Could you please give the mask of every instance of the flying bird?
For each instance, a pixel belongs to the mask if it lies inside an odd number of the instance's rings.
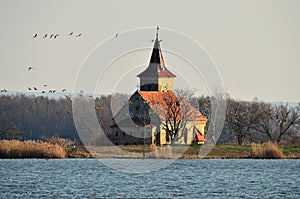
[[[72,32],[70,32],[69,35],[70,36],[74,33]]]
[[[42,93],[45,93],[45,91],[42,91]]]
[[[60,34],[56,34],[54,37],[55,40],[59,35]]]
[[[29,68],[28,66],[28,71],[30,71],[34,68],[30,66]]]
[[[38,34],[36,34],[32,37],[35,38],[36,38]]]
[[[45,34],[43,38],[46,38],[47,36],[47,34]]]
[[[44,83],[44,87],[47,87],[49,85],[45,84]]]
[[[66,89],[63,89],[62,92],[66,92]]]
[[[82,34],[81,33],[76,36],[76,37],[80,37]]]
[[[28,88],[27,86],[28,90],[32,90],[29,86]]]
[[[53,36],[54,38],[54,34],[51,34],[50,37],[51,40]]]
[[[115,36],[115,38],[117,38],[119,34],[120,33],[116,33]]]
[[[33,87],[34,90],[39,90],[35,87]]]

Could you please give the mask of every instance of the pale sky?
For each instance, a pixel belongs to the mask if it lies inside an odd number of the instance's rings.
[[[235,98],[250,100],[257,96],[260,100],[273,101],[300,101],[299,87],[300,83],[300,1],[296,0],[263,0],[254,0],[248,1],[238,0],[182,1],[178,2],[172,1],[59,1],[46,0],[42,1],[30,1],[0,0],[0,89],[6,89],[10,91],[27,91],[28,86],[42,88],[44,84],[48,84],[47,89],[65,89],[72,91],[75,78],[80,67],[89,54],[95,47],[108,38],[113,38],[116,33],[138,28],[153,27],[154,32],[157,25],[162,28],[175,30],[185,34],[203,46],[215,63],[223,79],[225,91]],[[149,60],[150,50],[142,53],[136,53],[136,56],[129,55],[119,59],[115,65],[129,65],[129,70],[136,72],[135,66],[130,67],[131,62],[127,60],[137,59],[136,63],[146,64]],[[178,60],[165,52],[165,62],[170,69]],[[126,85],[130,94],[136,88],[137,80],[134,74],[133,80]],[[51,33],[60,35],[55,39],[49,39]],[[156,36],[154,35],[146,41],[146,47],[152,44],[148,42]],[[169,39],[165,36],[161,45],[164,49],[164,43]],[[26,71],[29,66],[34,67],[31,72]],[[44,39],[40,38],[47,33],[48,38]],[[38,38],[31,38],[38,32]],[[74,32],[72,36],[68,36],[69,32]],[[82,36],[76,37],[80,32]],[[123,59],[125,63],[120,63]]]

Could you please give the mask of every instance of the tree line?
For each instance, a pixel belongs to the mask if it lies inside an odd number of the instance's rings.
[[[236,100],[227,95],[226,98],[227,106],[225,123],[220,137],[217,143],[235,143],[239,144],[258,143],[262,143],[268,141],[281,144],[300,144],[300,103],[296,106],[290,106],[287,104],[275,104],[263,102],[256,99],[250,101]],[[72,105],[72,101],[70,97],[55,99],[42,96],[28,96],[20,94],[15,96],[3,95],[0,96],[0,139],[41,139],[45,137],[57,136],[72,139],[79,139],[73,119]],[[111,107],[112,95],[97,97],[95,100],[95,108],[97,117],[101,127],[107,136],[111,136],[111,132],[110,127],[113,121],[113,115]],[[211,115],[211,102],[214,97],[202,96],[193,99],[193,105],[200,110],[203,115],[210,119]],[[119,98],[127,99],[129,96],[119,94]]]
[[[296,106],[292,106],[287,103],[270,103],[259,101],[256,97],[251,101],[236,100],[227,95],[226,100],[227,105],[225,122],[219,142],[224,143],[228,142],[240,144],[261,143],[269,141],[278,144],[300,144],[300,102]],[[198,99],[200,110],[209,117],[210,115],[210,103],[211,99],[203,97]]]

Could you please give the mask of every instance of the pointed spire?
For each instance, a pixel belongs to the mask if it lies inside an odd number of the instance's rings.
[[[151,58],[150,60],[150,64],[158,64],[159,69],[163,71],[165,70],[165,66],[163,58],[162,53],[160,46],[160,42],[163,40],[159,40],[159,36],[158,38],[159,32],[159,26],[157,26],[156,36],[154,46],[152,52]]]
[[[164,61],[161,48],[160,46],[160,42],[163,40],[159,40],[159,26],[157,26],[156,31],[156,37],[154,41],[154,44],[150,60],[150,63],[147,69],[138,75],[138,77],[146,76],[151,77],[175,77],[175,75],[170,72],[166,67]]]

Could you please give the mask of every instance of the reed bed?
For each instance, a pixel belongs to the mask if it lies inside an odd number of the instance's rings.
[[[284,158],[284,155],[281,149],[275,144],[271,142],[265,142],[267,143],[259,144],[252,144],[251,149],[251,156],[252,158],[263,159],[280,159]]]
[[[67,155],[63,147],[62,147],[57,144],[53,144],[46,142],[40,141],[36,141],[28,140],[30,141],[9,140],[0,140],[0,158],[63,158],[67,157]]]

